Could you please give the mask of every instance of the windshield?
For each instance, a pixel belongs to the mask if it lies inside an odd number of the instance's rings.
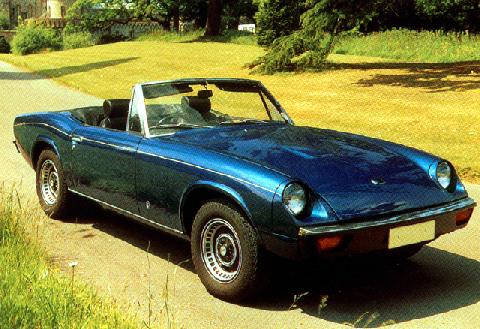
[[[144,96],[148,127],[151,135],[157,135],[174,132],[183,129],[190,129],[212,127],[221,125],[252,124],[268,122],[287,123],[287,119],[283,117],[280,110],[274,105],[256,82],[227,80],[206,83],[205,81],[188,83],[180,82],[150,84],[142,86]]]

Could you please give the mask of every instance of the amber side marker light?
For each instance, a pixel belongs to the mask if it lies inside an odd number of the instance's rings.
[[[463,210],[456,213],[456,218],[455,216],[457,226],[462,225],[467,223],[471,217],[473,212],[473,208],[469,208],[464,210]]]
[[[343,240],[343,236],[337,235],[339,236],[322,237],[317,239],[316,241],[316,245],[317,249],[319,252],[324,251],[328,251],[332,250],[336,248],[340,245]]]

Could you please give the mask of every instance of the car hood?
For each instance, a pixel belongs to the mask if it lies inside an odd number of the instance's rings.
[[[292,179],[303,182],[330,205],[341,221],[356,218],[368,218],[389,213],[423,208],[452,201],[455,197],[436,184],[423,169],[409,159],[382,146],[373,139],[346,133],[299,126],[266,124],[267,125],[239,125],[187,131],[173,135],[169,138],[182,142],[195,145],[249,161],[280,172]]]

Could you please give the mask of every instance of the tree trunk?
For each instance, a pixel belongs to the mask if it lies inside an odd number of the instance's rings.
[[[222,0],[209,0],[207,18],[206,28],[205,35],[208,36],[216,36],[220,34],[221,17],[222,11]]]
[[[179,7],[177,6],[176,5],[173,9],[172,7],[173,25],[173,30],[177,32],[180,30],[180,18]]]
[[[163,26],[164,30],[169,31],[171,30],[171,17],[169,16],[165,18],[162,23],[162,28]]]

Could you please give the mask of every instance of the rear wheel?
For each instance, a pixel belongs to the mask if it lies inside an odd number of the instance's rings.
[[[68,209],[69,193],[64,177],[63,169],[56,153],[49,149],[47,149],[42,151],[37,162],[36,173],[36,191],[42,208],[48,216],[55,218],[59,218],[65,215]]]
[[[228,301],[237,302],[253,296],[258,287],[261,274],[259,268],[259,251],[258,238],[255,230],[242,213],[230,204],[222,200],[218,200],[207,203],[200,208],[196,215],[192,228],[191,244],[193,261],[199,277],[209,293],[217,297]]]

